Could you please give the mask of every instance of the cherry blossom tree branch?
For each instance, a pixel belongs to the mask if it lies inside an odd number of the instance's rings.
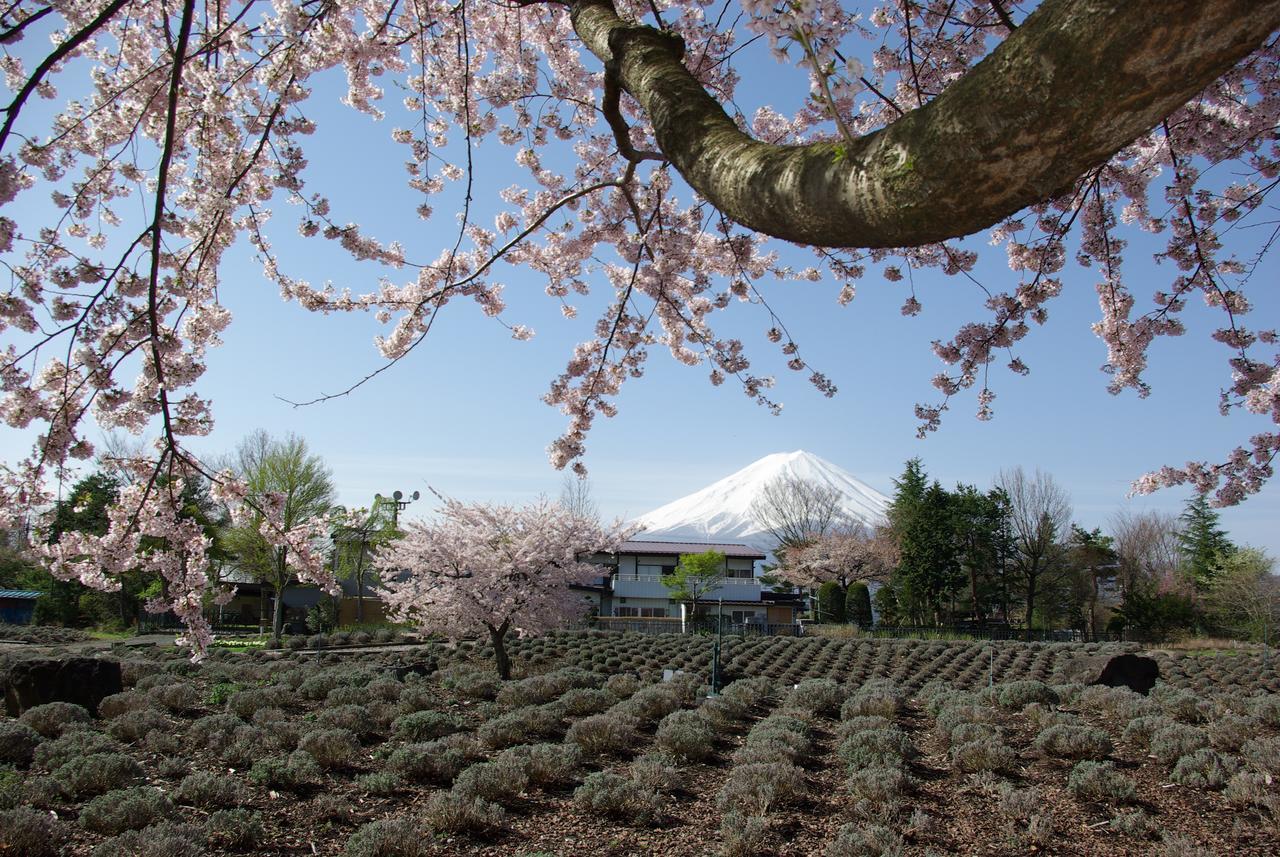
[[[1047,0],[986,58],[939,97],[837,155],[833,143],[773,147],[747,136],[681,64],[682,48],[667,33],[621,20],[609,0],[575,0],[570,9],[574,29],[601,62],[616,63],[623,88],[641,102],[660,148],[693,187],[735,221],[775,237],[820,246],[892,247],[911,246],[969,234],[1059,192],[1153,126],[1262,43],[1280,23],[1280,0],[1135,0],[1121,4],[1094,5],[1072,0]]]

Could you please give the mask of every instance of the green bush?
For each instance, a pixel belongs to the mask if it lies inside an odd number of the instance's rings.
[[[287,756],[271,756],[254,762],[248,774],[250,780],[264,787],[296,791],[304,790],[319,784],[323,777],[321,770],[312,756],[304,751],[296,751]]]
[[[173,804],[157,789],[145,786],[107,792],[92,799],[81,809],[79,819],[80,825],[94,832],[112,835],[128,830],[136,830],[163,818],[173,810]]]
[[[694,762],[703,761],[715,755],[715,732],[710,723],[697,712],[688,710],[679,710],[671,713],[661,720],[656,731],[655,742],[658,748],[677,759]]]
[[[587,717],[573,724],[569,729],[565,741],[576,745],[588,756],[614,755],[622,753],[633,748],[638,740],[639,720],[633,716],[616,713],[606,713]]]
[[[380,771],[357,777],[356,785],[368,794],[383,797],[392,795],[403,790],[405,786],[404,780],[398,773],[391,771]]]
[[[140,830],[130,830],[106,840],[93,850],[92,857],[201,857],[205,853],[201,831],[191,827],[166,821],[161,821]]]
[[[85,728],[91,724],[92,716],[88,710],[82,706],[65,702],[51,702],[28,709],[19,718],[19,722],[46,737],[57,737],[67,730]]]
[[[804,796],[806,788],[803,772],[796,766],[783,762],[735,764],[717,795],[717,805],[722,813],[736,810],[752,815],[767,815],[773,808],[794,804]]]
[[[123,752],[125,748],[117,741],[107,735],[87,730],[74,730],[50,741],[46,741],[35,748],[34,761],[38,764],[53,770],[70,761],[97,753],[116,753]]]
[[[54,773],[54,778],[68,791],[78,797],[97,795],[127,786],[143,777],[143,769],[134,759],[119,753],[94,753],[84,757],[74,758],[61,765]]]
[[[520,760],[504,755],[492,761],[472,765],[460,773],[454,781],[453,791],[464,798],[478,798],[500,804],[507,804],[519,796],[529,784],[528,774]]]
[[[1090,801],[1126,803],[1136,799],[1136,785],[1133,779],[1117,771],[1110,762],[1100,762],[1085,760],[1076,764],[1068,778],[1068,790],[1081,799]]]
[[[845,610],[845,617],[847,622],[854,624],[861,628],[871,628],[873,621],[873,617],[870,593],[866,584],[861,582],[853,582],[846,591]]]
[[[645,826],[653,825],[662,815],[665,799],[661,794],[647,790],[633,780],[605,771],[590,774],[573,794],[573,801],[577,807],[590,814]]]
[[[906,854],[905,844],[901,836],[887,827],[875,824],[864,827],[854,823],[849,823],[842,826],[834,839],[830,841],[824,853],[825,857],[899,857]]]
[[[1170,777],[1172,781],[1191,788],[1216,790],[1225,787],[1230,779],[1241,767],[1240,760],[1234,756],[1224,755],[1207,748],[1194,751],[1179,758]]]
[[[258,847],[263,838],[263,827],[261,813],[242,808],[216,810],[205,820],[204,833],[211,844],[231,851],[249,851]]]
[[[1102,759],[1112,752],[1113,747],[1110,737],[1104,731],[1091,727],[1058,724],[1047,728],[1040,732],[1034,740],[1034,745],[1039,752],[1046,756],[1067,759]]]
[[[438,833],[465,833],[481,836],[491,835],[505,824],[506,816],[501,807],[480,798],[470,798],[451,791],[433,793],[427,800],[423,810],[423,819],[429,828]]]
[[[50,813],[24,806],[0,811],[0,853],[12,854],[16,857],[55,857],[60,853],[61,832]]]
[[[25,769],[33,760],[37,746],[43,741],[42,736],[35,730],[25,724],[9,721],[0,721],[0,765],[11,765]]]
[[[399,716],[392,724],[393,737],[402,740],[416,742],[430,741],[459,731],[464,727],[454,716],[434,711],[418,711]]]
[[[233,775],[219,772],[200,771],[189,774],[181,781],[173,793],[174,800],[179,803],[203,808],[232,806],[240,802],[244,787]]]
[[[298,743],[298,749],[310,755],[321,768],[328,770],[347,768],[354,764],[360,752],[360,744],[355,734],[349,730],[337,728],[316,729],[304,735]]]
[[[429,853],[430,840],[420,824],[409,816],[395,816],[368,823],[359,828],[349,839],[343,853],[344,857],[420,857]]]
[[[576,744],[568,743],[560,744],[542,743],[531,745],[522,745],[508,749],[499,756],[498,760],[508,759],[522,767],[531,784],[546,787],[555,787],[567,785],[575,780],[584,756]]]
[[[107,731],[114,738],[126,743],[135,743],[145,738],[152,733],[167,734],[171,728],[171,721],[160,712],[153,709],[144,709],[132,713],[128,716],[118,717],[108,722]]]

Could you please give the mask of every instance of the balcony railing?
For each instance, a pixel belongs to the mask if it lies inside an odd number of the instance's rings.
[[[661,583],[661,576],[657,575],[627,574],[620,574],[613,578],[614,582]],[[717,583],[717,587],[738,585],[745,586],[759,587],[761,584],[759,578],[744,578],[726,577]]]

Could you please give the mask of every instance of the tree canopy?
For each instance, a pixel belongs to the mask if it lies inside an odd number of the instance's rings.
[[[1280,173],[1275,136],[1280,0],[1133,0],[1124,3],[903,0],[899,2],[708,5],[702,0],[621,0],[202,2],[14,0],[0,14],[0,59],[9,95],[0,126],[0,250],[12,282],[0,301],[0,417],[40,435],[30,458],[3,467],[3,509],[12,521],[51,503],[48,475],[92,455],[91,426],[159,434],[157,449],[104,536],[81,539],[59,568],[102,586],[124,560],[110,555],[143,530],[159,538],[175,516],[182,477],[200,472],[249,505],[253,495],[189,453],[187,439],[211,432],[214,412],[198,383],[232,316],[218,293],[226,255],[243,241],[285,298],[313,312],[371,312],[385,328],[379,352],[394,363],[424,340],[445,304],[462,298],[503,319],[503,264],[534,272],[571,318],[579,295],[604,290],[604,308],[545,396],[569,421],[549,450],[554,465],[580,467],[588,432],[658,345],[773,409],[772,378],[753,369],[745,342],[716,332],[717,313],[736,301],[753,303],[766,317],[764,340],[826,395],[836,391],[769,306],[767,280],[828,280],[844,304],[871,269],[895,283],[926,267],[972,277],[976,253],[950,239],[986,229],[1013,269],[1013,283],[991,290],[984,319],[964,322],[934,348],[947,368],[933,380],[941,399],[918,405],[922,433],[933,430],[958,394],[975,394],[980,417],[990,417],[996,360],[1024,375],[1017,344],[1046,318],[1069,258],[1095,270],[1110,390],[1146,392],[1146,353],[1153,340],[1183,333],[1182,309],[1195,298],[1221,315],[1215,331],[1230,372],[1222,404],[1280,422],[1280,378],[1274,330],[1247,326],[1249,273],[1270,239],[1228,247],[1224,235],[1258,216]],[[313,98],[329,70],[345,72],[348,106],[390,124],[423,220],[446,208],[439,244],[423,248],[420,233],[370,235],[307,170]],[[1194,462],[1143,476],[1139,491],[1189,481],[1221,503],[1237,502],[1270,478],[1280,431],[1258,431],[1216,463]],[[377,269],[363,288],[314,285],[274,248],[281,227],[335,245]],[[765,50],[808,75],[813,96],[789,115],[749,100],[740,73]],[[1127,233],[1162,235],[1170,280],[1141,304],[1123,276]],[[484,145],[509,147],[523,178],[482,205],[472,192]],[[169,597],[186,614],[205,587],[200,561],[183,562]],[[784,265],[773,237],[812,247],[813,267]],[[269,539],[282,544],[289,532],[267,513]],[[533,334],[519,320],[502,320],[519,339]],[[173,549],[201,553],[188,533]],[[913,290],[902,312],[921,309]]]

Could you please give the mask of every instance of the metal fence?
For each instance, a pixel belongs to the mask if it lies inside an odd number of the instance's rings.
[[[570,630],[610,631],[620,633],[659,634],[708,634],[717,632],[717,617],[700,617],[683,621],[677,618],[596,617],[570,626]],[[729,635],[744,636],[799,636],[802,630],[800,625],[787,623],[732,622],[725,618],[722,623],[722,632]]]
[[[983,640],[998,641],[1002,640],[1044,642],[1090,642],[1121,641],[1121,636],[1103,633],[1092,635],[1082,630],[1071,629],[1055,630],[1022,628],[1004,625],[981,626],[973,625],[929,626],[880,626],[861,628],[850,636],[875,638],[946,640]]]

